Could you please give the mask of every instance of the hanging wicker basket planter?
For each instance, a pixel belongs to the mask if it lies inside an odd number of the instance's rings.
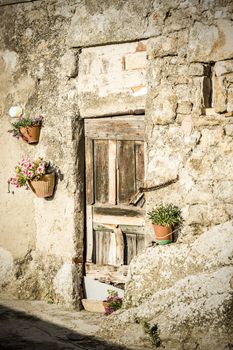
[[[52,196],[54,192],[55,182],[55,174],[53,173],[49,174],[46,174],[42,176],[39,180],[29,180],[28,182],[29,186],[34,193],[35,193],[37,197],[42,198],[50,197]]]

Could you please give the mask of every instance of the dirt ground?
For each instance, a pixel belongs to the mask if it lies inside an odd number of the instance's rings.
[[[96,350],[125,350],[130,349],[113,344],[109,341],[94,336],[99,329],[102,319],[108,316],[96,313],[91,313],[84,311],[76,312],[78,311],[68,310],[57,305],[50,304],[40,301],[24,301],[4,298],[0,300],[0,350],[62,350],[69,350],[74,349],[83,350],[87,350],[91,349]],[[134,347],[129,350],[138,350],[142,348]]]

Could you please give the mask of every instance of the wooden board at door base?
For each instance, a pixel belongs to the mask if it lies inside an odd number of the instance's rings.
[[[133,206],[129,205],[130,199],[138,191],[139,187],[143,186],[144,178],[144,116],[137,116],[126,116],[91,119],[85,120],[86,188],[86,274],[104,282],[104,277],[108,283],[121,283],[126,278],[123,275],[122,268],[127,267],[133,257],[142,251],[145,245],[144,232],[144,220],[145,213],[143,208]],[[109,274],[103,273],[103,269],[114,268],[114,274]],[[93,274],[93,266],[98,266],[98,269]]]

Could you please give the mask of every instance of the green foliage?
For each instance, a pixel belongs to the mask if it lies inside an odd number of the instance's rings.
[[[143,320],[142,325],[144,332],[150,336],[152,344],[155,345],[156,348],[161,346],[161,341],[159,337],[158,328],[157,324],[155,324],[151,327],[147,321],[144,321]]]
[[[29,159],[24,158],[19,162],[18,163],[15,168],[15,175],[8,180],[8,184],[12,184],[13,185],[17,188],[25,186],[27,190],[28,188],[28,181],[33,180],[39,180],[46,172],[49,165],[49,163],[40,158],[36,160],[32,161]]]
[[[183,219],[181,211],[177,206],[170,204],[160,204],[160,205],[152,209],[148,214],[149,219],[153,222],[151,223],[163,226],[167,226],[182,225],[183,221]]]
[[[48,304],[54,304],[54,302],[53,298],[50,297],[47,301]]]
[[[122,306],[122,302],[123,302],[122,298],[118,296],[118,292],[113,290],[108,290],[108,296],[106,300],[104,302],[105,311],[105,315],[108,315],[117,310],[121,308]]]
[[[12,123],[12,129],[8,130],[8,132],[13,134],[13,136],[18,138],[21,137],[20,128],[26,127],[37,126],[42,126],[43,124],[43,116],[37,116],[35,117],[19,117],[17,121]]]

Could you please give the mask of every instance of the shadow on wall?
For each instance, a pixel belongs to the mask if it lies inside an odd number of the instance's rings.
[[[117,346],[98,339],[92,336],[86,336],[57,325],[44,321],[34,316],[18,311],[0,305],[0,350],[12,349],[13,350],[67,350],[71,349],[86,350],[92,349],[95,350],[127,350],[127,348],[121,346]]]

